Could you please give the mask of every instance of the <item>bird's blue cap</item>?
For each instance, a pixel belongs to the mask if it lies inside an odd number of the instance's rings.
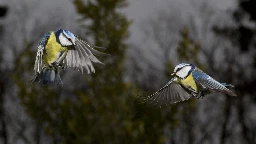
[[[61,33],[65,32],[70,38],[75,38],[75,35],[71,32],[67,30],[61,29],[60,29],[55,32],[57,36]]]
[[[75,35],[71,32],[67,30],[62,30],[66,32],[65,33],[69,36],[71,37],[69,38],[75,38]]]

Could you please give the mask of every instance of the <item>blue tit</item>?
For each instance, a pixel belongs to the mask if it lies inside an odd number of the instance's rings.
[[[96,47],[91,45],[87,42],[78,38],[76,35],[67,30],[59,29],[60,30],[47,32],[42,39],[39,44],[35,62],[34,67],[35,75],[31,81],[33,82],[37,82],[43,85],[52,84],[62,85],[62,81],[59,74],[59,71],[68,67],[76,68],[83,73],[84,69],[88,74],[95,71],[94,67],[92,63],[104,64],[95,56],[108,55],[95,49],[96,48],[102,48],[100,47]]]
[[[233,85],[224,83],[220,83],[208,75],[198,68],[191,64],[183,63],[181,63],[175,67],[174,71],[172,75],[174,76],[168,83],[152,95],[145,97],[140,97],[139,96],[138,101],[142,103],[146,103],[147,105],[156,106],[165,106],[169,104],[175,103],[186,100],[190,99],[192,96],[198,98],[202,98],[206,95],[215,92],[221,92],[231,96],[235,96],[237,95],[226,87],[233,87]]]

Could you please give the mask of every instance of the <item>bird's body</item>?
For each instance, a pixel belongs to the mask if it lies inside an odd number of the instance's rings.
[[[188,78],[182,79],[176,78],[175,81],[176,79],[177,83],[179,83],[184,87],[187,89],[190,89],[194,91],[199,91],[198,86],[193,78],[192,73],[191,73],[186,77]]]
[[[190,98],[193,96],[198,98],[203,97],[208,94],[215,92],[221,92],[232,96],[236,96],[237,95],[227,88],[228,87],[233,87],[231,84],[221,83],[218,82],[198,68],[191,64],[183,63],[181,63],[175,67],[174,72],[175,73],[171,74],[175,76],[163,87],[152,95],[145,97],[139,97],[139,101],[143,103],[145,103],[149,105],[157,105],[161,106],[186,100]]]
[[[49,84],[62,84],[59,74],[59,70],[64,68],[71,67],[76,68],[82,72],[86,70],[88,74],[95,71],[92,62],[102,64],[94,55],[100,56],[98,55],[106,55],[106,54],[98,51],[92,46],[88,43],[80,39],[68,30],[58,29],[60,30],[47,32],[42,39],[38,46],[38,49],[34,69],[36,73],[33,79],[32,78],[32,82],[37,82],[44,85]]]
[[[53,63],[57,61],[62,61],[65,57],[66,56],[68,51],[68,47],[64,46],[63,47],[60,43],[56,42],[56,36],[54,32],[55,31],[51,31],[48,40],[47,44],[45,46],[45,55],[43,55],[43,58],[45,65],[49,66]]]

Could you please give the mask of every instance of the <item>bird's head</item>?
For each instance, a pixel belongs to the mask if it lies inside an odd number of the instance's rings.
[[[60,29],[55,32],[57,40],[62,46],[69,46],[76,45],[75,40],[76,42],[76,36],[74,34],[67,30]]]
[[[194,71],[195,66],[191,64],[185,63],[180,63],[182,64],[178,64],[174,69],[174,72],[171,74],[174,75],[182,79],[186,78],[192,71],[193,69]]]

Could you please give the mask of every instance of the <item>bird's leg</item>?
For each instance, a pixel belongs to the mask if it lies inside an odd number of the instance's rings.
[[[200,92],[196,95],[197,100],[198,99],[202,98],[202,100],[205,96],[203,92],[202,91]]]
[[[52,66],[57,69],[58,68],[64,69],[66,67],[62,64],[64,63],[59,63],[55,61],[56,62],[51,63]]]
[[[60,64],[59,63],[55,61],[56,62],[51,63],[51,67],[55,69],[56,70],[58,70],[60,66]]]
[[[63,63],[59,63],[58,66],[62,69],[66,68],[65,67]]]
[[[210,93],[209,89],[204,87],[201,91],[201,92],[204,96]]]
[[[207,93],[208,95],[209,90],[207,88],[203,88],[198,94],[197,97],[198,99],[201,98],[203,99],[204,98]]]
[[[63,65],[63,61],[65,58],[67,53],[66,53],[63,51],[61,51],[58,58],[54,63],[56,63],[56,66],[59,68],[63,69],[66,67]]]
[[[196,97],[197,99],[201,98],[201,95],[199,91],[199,93],[192,88],[191,87],[187,87],[191,93],[193,97]]]
[[[57,68],[59,64],[55,61],[56,62],[51,63],[51,67],[52,66],[55,68]]]
[[[196,92],[198,91],[192,91],[191,95],[192,93],[192,97],[193,96],[198,99],[202,98],[203,99],[205,95],[204,96],[204,91]]]
[[[197,95],[199,94],[192,92],[192,94],[191,92],[192,96],[197,98]]]
[[[201,98],[201,94],[199,93],[192,92],[192,94],[191,92],[192,96],[198,99]]]
[[[56,61],[60,66],[60,64],[64,59],[66,57],[66,53],[63,51],[61,51],[57,60]]]

